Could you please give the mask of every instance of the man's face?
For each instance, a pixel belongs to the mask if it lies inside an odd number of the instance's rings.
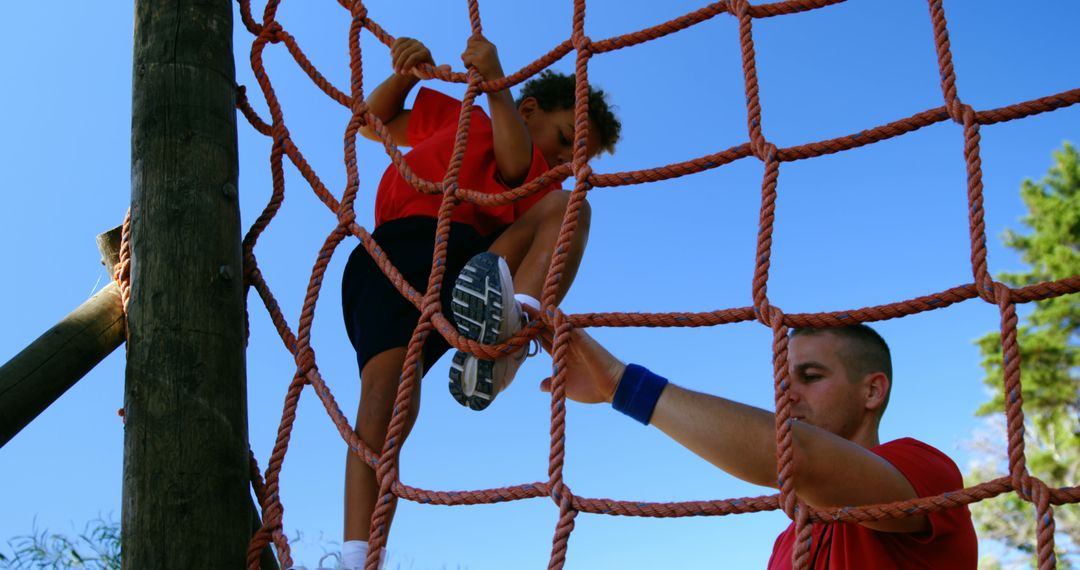
[[[573,109],[554,109],[546,112],[536,104],[534,99],[527,98],[519,109],[534,145],[538,148],[551,168],[573,160],[574,114]],[[600,152],[599,137],[597,130],[590,120],[589,137],[587,144],[588,157],[593,158]]]
[[[789,372],[791,383],[788,393],[790,398],[792,417],[823,429],[847,439],[852,439],[864,420],[866,412],[866,393],[862,380],[848,377],[844,359],[843,339],[826,332],[813,335],[794,336],[789,343]]]

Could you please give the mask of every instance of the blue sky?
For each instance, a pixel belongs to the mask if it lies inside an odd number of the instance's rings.
[[[8,245],[7,278],[0,281],[0,310],[9,324],[0,331],[0,360],[11,357],[107,282],[92,238],[121,221],[129,200],[132,6],[123,2],[53,4],[27,2],[8,5],[0,97],[1,236]],[[950,122],[846,153],[781,165],[770,289],[771,302],[789,312],[836,310],[909,299],[971,281],[962,131]],[[571,313],[599,311],[700,311],[750,305],[762,164],[752,157],[699,175],[640,186],[596,189],[590,196],[594,222],[584,264],[562,308]],[[927,3],[854,0],[843,5],[754,22],[764,135],[781,147],[841,136],[899,119],[943,104]],[[746,114],[736,20],[722,14],[685,32],[592,59],[589,80],[608,91],[625,126],[617,154],[594,161],[596,172],[632,170],[686,160],[746,142]],[[123,351],[117,351],[0,451],[0,542],[38,527],[67,532],[100,514],[119,517],[122,462]],[[459,407],[445,391],[446,358],[428,374],[419,421],[402,454],[403,482],[438,490],[476,489],[544,480],[547,471],[549,399],[534,388],[551,367],[542,356],[526,363],[512,389],[482,414]],[[876,325],[893,347],[896,386],[881,438],[918,437],[951,454],[963,468],[973,457],[964,444],[981,424],[972,413],[987,398],[973,340],[998,326],[997,307],[977,301]],[[1074,31],[1080,5],[1066,0],[1044,2],[1038,10],[1017,10],[1015,1],[946,2],[959,95],[978,110],[997,107],[1076,88]],[[606,408],[571,404],[567,418],[566,482],[579,496],[654,501],[728,498],[772,492],[733,480],[664,437]],[[570,542],[567,568],[762,568],[786,517],[772,513],[662,521],[580,514]],[[533,568],[546,566],[558,510],[549,500],[538,499],[507,504],[448,508],[401,503],[390,540],[391,560],[402,568]],[[772,409],[771,333],[758,323],[704,329],[600,329],[592,332],[622,358],[646,364],[679,384]],[[286,524],[297,559],[315,567],[322,548],[340,539],[344,444],[310,389],[303,397],[281,482]],[[997,239],[1024,214],[1017,190],[1023,178],[1041,179],[1061,141],[1079,139],[1080,109],[1074,107],[981,130],[990,271],[1019,271],[1021,261]],[[256,250],[263,271],[294,330],[314,257],[335,221],[292,166],[286,166],[286,203]],[[336,196],[344,187],[342,138],[349,113],[317,91],[279,44],[266,50],[266,64],[297,144]],[[250,443],[265,468],[294,366],[253,294],[248,376]],[[498,45],[505,69],[516,71],[570,35],[571,1],[540,9],[532,2],[481,2],[485,33]],[[439,62],[455,65],[469,33],[466,3],[371,1],[368,13],[391,34],[422,38]],[[347,12],[332,0],[283,2],[278,19],[332,84],[348,87]],[[338,314],[339,279],[353,239],[337,250],[324,284],[313,333],[319,367],[349,417],[360,394],[354,358]],[[586,32],[596,40],[646,27],[703,6],[703,2],[589,2]],[[268,142],[240,117],[241,207],[246,227],[269,197]],[[379,144],[360,144],[361,186],[357,219],[370,229],[376,184],[388,161]],[[364,33],[365,89],[372,90],[389,72],[388,50]],[[251,38],[236,19],[237,78],[267,117],[247,61]],[[571,73],[573,54],[552,66]],[[459,85],[431,85],[460,96]]]

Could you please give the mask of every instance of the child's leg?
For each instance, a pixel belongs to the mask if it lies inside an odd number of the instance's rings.
[[[346,330],[357,352],[362,388],[355,425],[356,433],[374,453],[380,454],[391,420],[402,368],[410,341],[420,315],[419,311],[397,291],[362,246],[357,246],[346,265],[342,283],[342,304]],[[429,278],[436,223],[435,219],[415,217],[388,221],[375,229],[372,235],[411,286],[423,292]],[[343,561],[349,570],[362,559],[359,541],[368,541],[370,520],[378,500],[379,484],[374,470],[352,451],[347,454],[345,476]],[[423,346],[421,377],[450,346],[436,333],[430,333]],[[446,281],[451,282],[471,255],[483,247],[475,246],[448,252]],[[401,440],[407,437],[417,419],[420,403],[420,383],[414,389]],[[441,302],[449,313],[450,287],[445,286]],[[456,227],[450,245],[461,230]]]
[[[554,190],[546,195],[501,234],[489,250],[505,258],[511,270],[515,292],[529,295],[539,300],[569,199],[570,193],[563,190]],[[555,303],[560,302],[566,294],[576,275],[587,243],[590,226],[591,212],[588,202],[583,202],[578,217],[578,227],[569,245],[568,257],[557,289]]]
[[[380,453],[387,433],[402,367],[406,354],[406,348],[399,347],[384,351],[368,360],[361,373],[362,392],[356,419],[356,433],[376,454]],[[344,540],[368,540],[370,520],[377,500],[379,486],[374,470],[352,451],[347,455],[345,482]],[[407,436],[415,422],[420,404],[419,383],[415,388],[403,436]],[[389,520],[393,519],[393,511]]]

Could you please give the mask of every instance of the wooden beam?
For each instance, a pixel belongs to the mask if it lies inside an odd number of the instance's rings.
[[[126,324],[118,285],[113,282],[88,300],[0,368],[0,448],[102,360],[124,342],[126,335]],[[111,276],[111,270],[118,262],[123,227],[119,226],[96,237],[102,263]],[[279,566],[270,545],[263,549],[260,564],[261,570],[278,570]],[[261,526],[261,518],[254,498],[249,501],[252,536]]]
[[[115,283],[110,283],[51,328],[0,368],[0,448],[124,341],[124,320],[119,288]]]
[[[0,368],[0,448],[12,439],[18,432],[62,395],[95,366],[124,342],[126,329],[119,288],[115,283],[110,283],[43,334]],[[109,268],[116,264],[120,238],[119,228],[98,236],[98,242],[104,264]]]
[[[106,232],[100,234],[95,238],[101,257],[101,262],[111,279],[113,276],[113,269],[119,261],[123,226],[121,225]]]
[[[128,352],[125,393],[125,427],[122,520],[122,562],[124,570],[215,568],[244,568],[251,529],[244,354],[244,337],[234,73],[232,45],[232,4],[227,0],[136,0],[133,66],[132,143],[131,297],[128,308]]]

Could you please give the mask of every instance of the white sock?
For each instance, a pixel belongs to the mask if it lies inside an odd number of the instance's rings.
[[[368,550],[368,542],[360,540],[345,541],[342,547],[342,553],[341,562],[344,570],[363,570]],[[385,568],[386,560],[386,548],[380,549],[380,561],[379,568]]]
[[[519,304],[530,307],[534,309],[539,312],[541,308],[540,302],[535,298],[529,295],[520,293],[514,295],[515,300],[517,300]]]
[[[345,541],[342,547],[342,564],[345,570],[360,570],[363,568],[368,549],[368,542],[359,540]]]

